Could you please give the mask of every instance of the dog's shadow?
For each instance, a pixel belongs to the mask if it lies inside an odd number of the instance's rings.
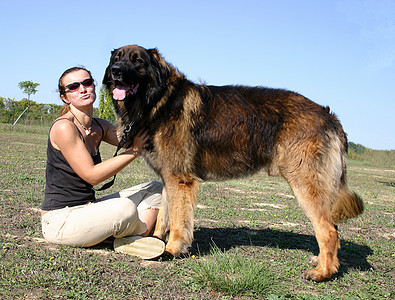
[[[266,229],[254,230],[246,227],[240,228],[209,228],[201,227],[194,230],[194,241],[190,250],[192,254],[197,254],[201,256],[208,255],[211,251],[214,245],[220,249],[226,251],[237,246],[251,246],[272,247],[282,249],[295,249],[304,250],[310,252],[314,255],[318,255],[319,251],[318,245],[315,236],[270,229]],[[341,264],[339,271],[336,275],[332,276],[332,279],[341,277],[351,269],[358,269],[364,271],[374,268],[367,262],[367,257],[373,254],[372,249],[367,246],[358,244],[345,240],[341,240],[341,248],[338,253],[339,260]]]

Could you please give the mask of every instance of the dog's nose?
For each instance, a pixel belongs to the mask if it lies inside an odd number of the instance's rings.
[[[113,65],[111,68],[111,73],[114,77],[118,77],[122,74],[122,70],[120,66],[118,65]]]

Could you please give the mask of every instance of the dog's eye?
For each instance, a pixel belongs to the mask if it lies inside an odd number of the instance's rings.
[[[144,62],[142,58],[137,58],[136,57],[135,62],[143,64],[142,63]]]
[[[120,60],[120,56],[116,56],[114,59],[114,62],[118,62]]]

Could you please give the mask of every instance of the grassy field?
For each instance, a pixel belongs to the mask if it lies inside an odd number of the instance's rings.
[[[0,134],[0,299],[278,299],[394,299],[395,257],[394,205],[395,195],[395,169],[378,167],[370,163],[349,160],[348,170],[349,186],[363,197],[366,205],[365,213],[360,217],[340,225],[341,249],[339,255],[341,266],[338,274],[327,282],[316,283],[303,280],[302,273],[309,267],[308,259],[318,251],[311,224],[298,206],[290,189],[284,180],[261,173],[242,180],[202,183],[196,215],[195,238],[189,255],[179,259],[146,261],[113,252],[111,241],[87,249],[59,246],[46,243],[41,236],[39,209],[44,194],[47,130],[23,130],[10,132],[8,128],[2,127]],[[143,161],[137,160],[118,175],[116,183],[109,193],[146,181],[158,179]],[[103,146],[102,151],[104,158],[112,156],[114,149]]]

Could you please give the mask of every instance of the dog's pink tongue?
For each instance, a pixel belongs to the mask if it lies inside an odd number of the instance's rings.
[[[116,100],[124,100],[127,92],[130,88],[123,86],[117,86],[113,91],[113,99]]]

